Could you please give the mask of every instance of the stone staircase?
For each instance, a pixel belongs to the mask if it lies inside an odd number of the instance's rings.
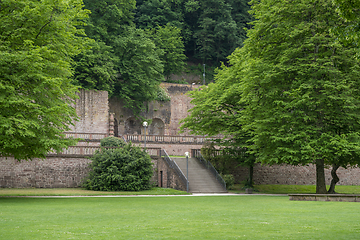
[[[189,192],[194,193],[224,193],[228,192],[218,183],[213,174],[207,169],[195,158],[188,158],[189,186]],[[177,163],[177,164],[186,177],[186,158],[170,158]]]

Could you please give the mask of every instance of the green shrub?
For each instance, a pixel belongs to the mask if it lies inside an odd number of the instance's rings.
[[[123,140],[117,137],[116,137],[110,136],[112,137],[108,137],[101,139],[100,144],[103,147],[124,147],[126,144]]]
[[[231,189],[232,186],[233,188],[235,181],[235,179],[233,175],[231,174],[221,174],[221,176],[224,180],[226,183],[226,185],[227,189]]]
[[[171,99],[170,95],[168,94],[164,88],[160,87],[158,88],[157,97],[156,96],[155,100],[165,102],[170,101]]]
[[[150,180],[153,173],[151,159],[147,153],[139,147],[133,146],[131,144],[125,144],[124,148],[108,149],[103,149],[95,154],[92,158],[92,162],[90,165],[91,170],[90,171],[89,176],[84,185],[85,188],[89,190],[102,191],[136,191],[150,189]]]

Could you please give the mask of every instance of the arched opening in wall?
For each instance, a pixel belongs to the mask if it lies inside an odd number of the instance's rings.
[[[139,120],[134,118],[135,117],[130,117],[132,118],[128,118],[125,122],[125,134],[141,134],[141,124]]]
[[[115,137],[119,137],[118,130],[118,122],[116,118],[114,118],[114,135]]]
[[[164,123],[161,119],[157,118],[154,118],[152,121],[152,122],[149,128],[149,134],[152,135],[164,135],[165,130],[164,132],[165,127]]]

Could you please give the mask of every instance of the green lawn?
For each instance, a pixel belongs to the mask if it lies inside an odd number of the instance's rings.
[[[58,198],[0,198],[0,239],[337,239],[360,239],[360,203],[342,202],[314,202],[290,201],[284,196],[270,196],[238,195],[236,196],[214,196],[210,197],[188,196],[146,197],[106,197]]]
[[[119,192],[95,191],[86,190],[82,188],[0,188],[0,196],[87,196],[110,195],[180,195],[187,194],[186,192],[182,191],[175,190],[170,188],[160,188],[156,187],[149,190],[140,191],[134,192],[129,191]]]
[[[316,193],[316,186],[314,185],[254,185],[255,189],[254,193],[278,194],[284,194],[305,193],[303,194],[312,193]],[[351,186],[337,185],[335,189],[336,193],[349,194],[360,194],[360,186]],[[244,185],[238,184],[234,185],[229,192],[236,193],[244,193],[245,191],[246,190],[242,189]],[[329,186],[327,186],[327,189],[329,189]]]

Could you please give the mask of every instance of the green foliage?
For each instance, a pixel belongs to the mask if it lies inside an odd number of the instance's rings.
[[[333,0],[335,9],[336,8],[337,12],[341,18],[346,20],[345,26],[338,27],[334,27],[334,33],[338,36],[340,41],[345,44],[349,44],[358,47],[360,43],[360,36],[359,32],[360,28],[360,22],[358,17],[360,10],[360,2],[351,0]],[[357,56],[359,58],[360,51]]]
[[[254,4],[253,9],[257,19],[249,33],[249,38],[246,43],[245,52],[237,52],[243,56],[251,56],[251,60],[244,71],[243,82],[244,100],[250,104],[243,113],[246,117],[244,123],[247,128],[254,130],[253,140],[258,151],[259,160],[263,162],[272,163],[284,162],[296,165],[310,163],[318,159],[325,159],[329,162],[336,161],[339,157],[359,153],[360,146],[358,133],[360,129],[359,80],[359,62],[354,58],[355,48],[335,44],[336,36],[331,34],[331,28],[335,26],[341,26],[345,23],[336,15],[331,2],[325,0],[316,5],[310,1],[304,5],[296,1],[284,7],[282,3],[274,5],[273,1],[266,1],[259,4]],[[311,14],[311,18],[303,18],[303,12]],[[238,60],[243,61],[242,57],[238,55]],[[290,11],[293,15],[288,18]]]
[[[231,174],[221,174],[221,176],[225,182],[226,183],[226,187],[227,189],[231,189],[234,185],[235,183],[235,179],[233,175]]]
[[[111,137],[108,137],[101,139],[100,144],[102,147],[124,147],[126,144],[123,140],[117,137],[109,136]]]
[[[182,7],[184,0],[150,0],[137,0],[137,8],[135,14],[135,20],[134,20],[138,27],[145,29],[150,28],[154,28],[158,26],[164,26],[168,24],[178,28],[182,28],[183,24],[183,16]]]
[[[181,72],[184,68],[185,64],[184,60],[186,59],[184,52],[184,45],[182,41],[182,37],[180,35],[180,29],[172,26],[169,24],[163,27],[159,26],[155,27],[157,28],[148,29],[147,32],[149,35],[150,39],[152,39],[158,49],[162,50],[162,52],[159,56],[164,66],[164,75],[168,78],[170,74],[175,74]]]
[[[316,2],[309,1],[305,4],[299,1],[286,2],[282,1],[270,1],[253,2],[253,9],[256,19],[243,48],[234,52],[230,58],[231,67],[225,67],[218,74],[219,79],[231,79],[235,82],[229,86],[223,97],[241,96],[237,103],[244,106],[238,114],[237,120],[245,131],[252,135],[247,147],[257,156],[258,161],[269,164],[286,163],[295,165],[317,163],[318,194],[326,192],[324,175],[320,172],[324,167],[324,163],[329,164],[339,163],[344,166],[359,162],[360,145],[358,133],[360,129],[359,88],[359,63],[354,57],[356,52],[355,48],[337,43],[337,37],[331,33],[333,28],[347,25],[336,14],[331,1],[325,0]]]
[[[92,47],[75,58],[75,83],[84,88],[110,91],[110,96],[115,96],[124,101],[126,107],[138,111],[142,108],[145,101],[155,100],[159,84],[163,78],[163,64],[160,58],[163,55],[164,51],[156,47],[154,43],[143,30],[135,28],[133,21],[135,2],[134,0],[117,0],[113,1],[107,0],[102,1],[92,0],[85,0],[85,6],[92,11],[89,20],[85,29],[87,35],[96,41],[89,46]]]
[[[247,1],[231,0],[202,0],[198,1],[192,0],[139,0],[137,3],[137,8],[135,12],[135,22],[138,27],[145,29],[169,25],[181,29],[181,35],[186,49],[186,53],[189,58],[200,60],[204,63],[205,60],[212,63],[227,59],[225,58],[237,47],[241,46],[246,34],[245,29],[250,19],[248,12],[249,8]]]
[[[360,126],[360,72],[358,60],[354,57],[357,49],[352,46],[345,46],[337,41],[337,36],[332,33],[333,29],[344,27],[347,23],[337,16],[331,0],[311,1],[267,1],[253,1],[252,11],[256,19],[248,33],[248,38],[244,43],[244,47],[235,51],[229,58],[230,67],[223,66],[218,72],[215,83],[191,93],[195,107],[191,111],[191,115],[184,120],[183,128],[189,128],[195,133],[214,135],[221,133],[233,140],[224,144],[248,149],[250,167],[255,158],[263,163],[272,164],[284,163],[296,165],[317,163],[319,192],[326,193],[324,174],[320,173],[324,168],[324,163],[345,166],[360,163],[360,140],[359,136]]]
[[[72,139],[66,139],[62,133],[69,129],[69,125],[77,118],[75,110],[71,106],[74,102],[77,88],[71,84],[72,70],[70,65],[71,57],[79,53],[88,40],[84,36],[84,31],[79,28],[87,17],[88,11],[83,10],[82,0],[61,1],[41,0],[5,0],[0,2],[0,135],[0,153],[4,156],[13,156],[19,160],[23,159],[30,160],[34,158],[45,158],[47,153],[52,150],[59,151],[66,147],[75,143]]]
[[[131,144],[126,144],[123,148],[109,149],[103,149],[92,157],[92,162],[90,165],[91,170],[89,174],[89,177],[84,184],[85,189],[100,191],[138,191],[148,189],[150,188],[150,179],[153,173],[151,159],[147,153],[139,147],[132,146]]]
[[[157,97],[155,100],[164,102],[172,100],[171,99],[171,98],[164,88],[160,87],[159,86]]]
[[[85,89],[92,89],[108,91],[110,97],[114,94],[116,77],[116,73],[115,69],[116,63],[117,58],[111,53],[111,47],[107,46],[101,41],[94,41],[89,44],[89,48],[85,50],[74,58],[74,69],[75,71],[73,83]]]

